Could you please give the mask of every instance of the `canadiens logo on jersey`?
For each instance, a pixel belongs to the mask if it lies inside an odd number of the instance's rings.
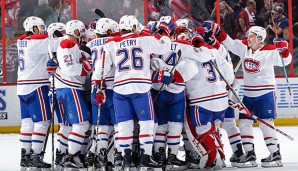
[[[243,63],[245,65],[243,65],[245,69],[248,73],[256,73],[260,71],[259,69],[260,63],[261,62],[250,58],[246,58],[248,59],[245,59]]]

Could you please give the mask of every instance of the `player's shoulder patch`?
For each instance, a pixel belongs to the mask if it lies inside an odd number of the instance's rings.
[[[276,49],[274,45],[268,44],[266,45],[265,45],[259,50],[272,50]]]
[[[76,43],[68,39],[63,40],[60,44],[60,47],[63,48],[73,48],[76,44]]]
[[[175,40],[172,42],[175,42],[188,45],[192,46],[192,45],[189,41],[185,40]]]

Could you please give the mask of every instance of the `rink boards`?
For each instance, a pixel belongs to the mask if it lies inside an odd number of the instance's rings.
[[[275,121],[275,125],[286,125],[284,126],[298,125],[298,78],[289,78],[291,92],[293,100],[290,97],[287,83],[285,78],[276,78],[276,93],[277,97],[276,101],[277,107],[277,118]],[[16,85],[1,85],[0,88],[0,133],[15,133],[19,132],[21,122],[20,115],[20,111],[19,100],[16,94]],[[241,86],[239,92],[239,97],[242,98],[243,96],[243,79],[239,79]],[[292,102],[293,102],[297,116],[295,116],[294,108],[292,108]],[[237,115],[238,118],[238,112]]]

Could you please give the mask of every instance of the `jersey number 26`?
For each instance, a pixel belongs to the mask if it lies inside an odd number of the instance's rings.
[[[143,51],[141,47],[135,47],[130,50],[125,48],[119,49],[118,49],[116,53],[117,57],[120,56],[122,56],[122,59],[117,63],[117,67],[119,72],[126,71],[130,70],[131,68],[135,70],[142,70],[143,68],[143,60],[142,56],[139,56],[137,55],[143,53]]]

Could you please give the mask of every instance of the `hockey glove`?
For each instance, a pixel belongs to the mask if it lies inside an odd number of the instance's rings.
[[[287,58],[289,54],[288,46],[288,42],[286,40],[279,38],[278,39],[274,39],[274,41],[273,39],[274,45],[278,51],[280,51],[283,58]]]
[[[173,79],[173,74],[169,72],[164,70],[159,70],[161,71],[157,71],[153,73],[153,83],[162,83],[166,85],[169,85]]]
[[[205,45],[205,42],[203,38],[200,34],[196,33],[194,34],[193,34],[192,38],[190,40],[191,44],[195,47],[199,47],[199,45],[200,43],[204,43]]]
[[[51,60],[48,60],[47,64],[47,68],[46,69],[49,74],[54,74],[55,73],[58,66],[57,61],[56,63],[53,59],[49,59]]]
[[[161,35],[165,35],[165,33],[170,36],[174,32],[175,28],[175,25],[173,21],[172,22],[172,17],[168,16],[165,16],[161,17],[158,24],[157,25],[157,32]]]
[[[158,58],[153,58],[149,61],[151,61],[151,68],[153,71],[160,70],[164,69],[166,64],[165,63],[162,59]]]
[[[202,25],[202,27],[206,28],[205,29],[205,33],[209,33],[211,30],[212,34],[216,35],[214,36],[219,36],[221,34],[221,30],[219,25],[218,24],[208,20],[209,21],[205,21]]]
[[[82,69],[81,76],[87,76],[89,72],[90,73],[92,70],[92,68],[90,64],[87,60],[83,60],[82,62],[81,60],[82,65]]]
[[[100,89],[96,92],[95,97],[95,99],[98,104],[100,105],[104,103],[106,99],[105,91],[104,90],[100,90]]]

